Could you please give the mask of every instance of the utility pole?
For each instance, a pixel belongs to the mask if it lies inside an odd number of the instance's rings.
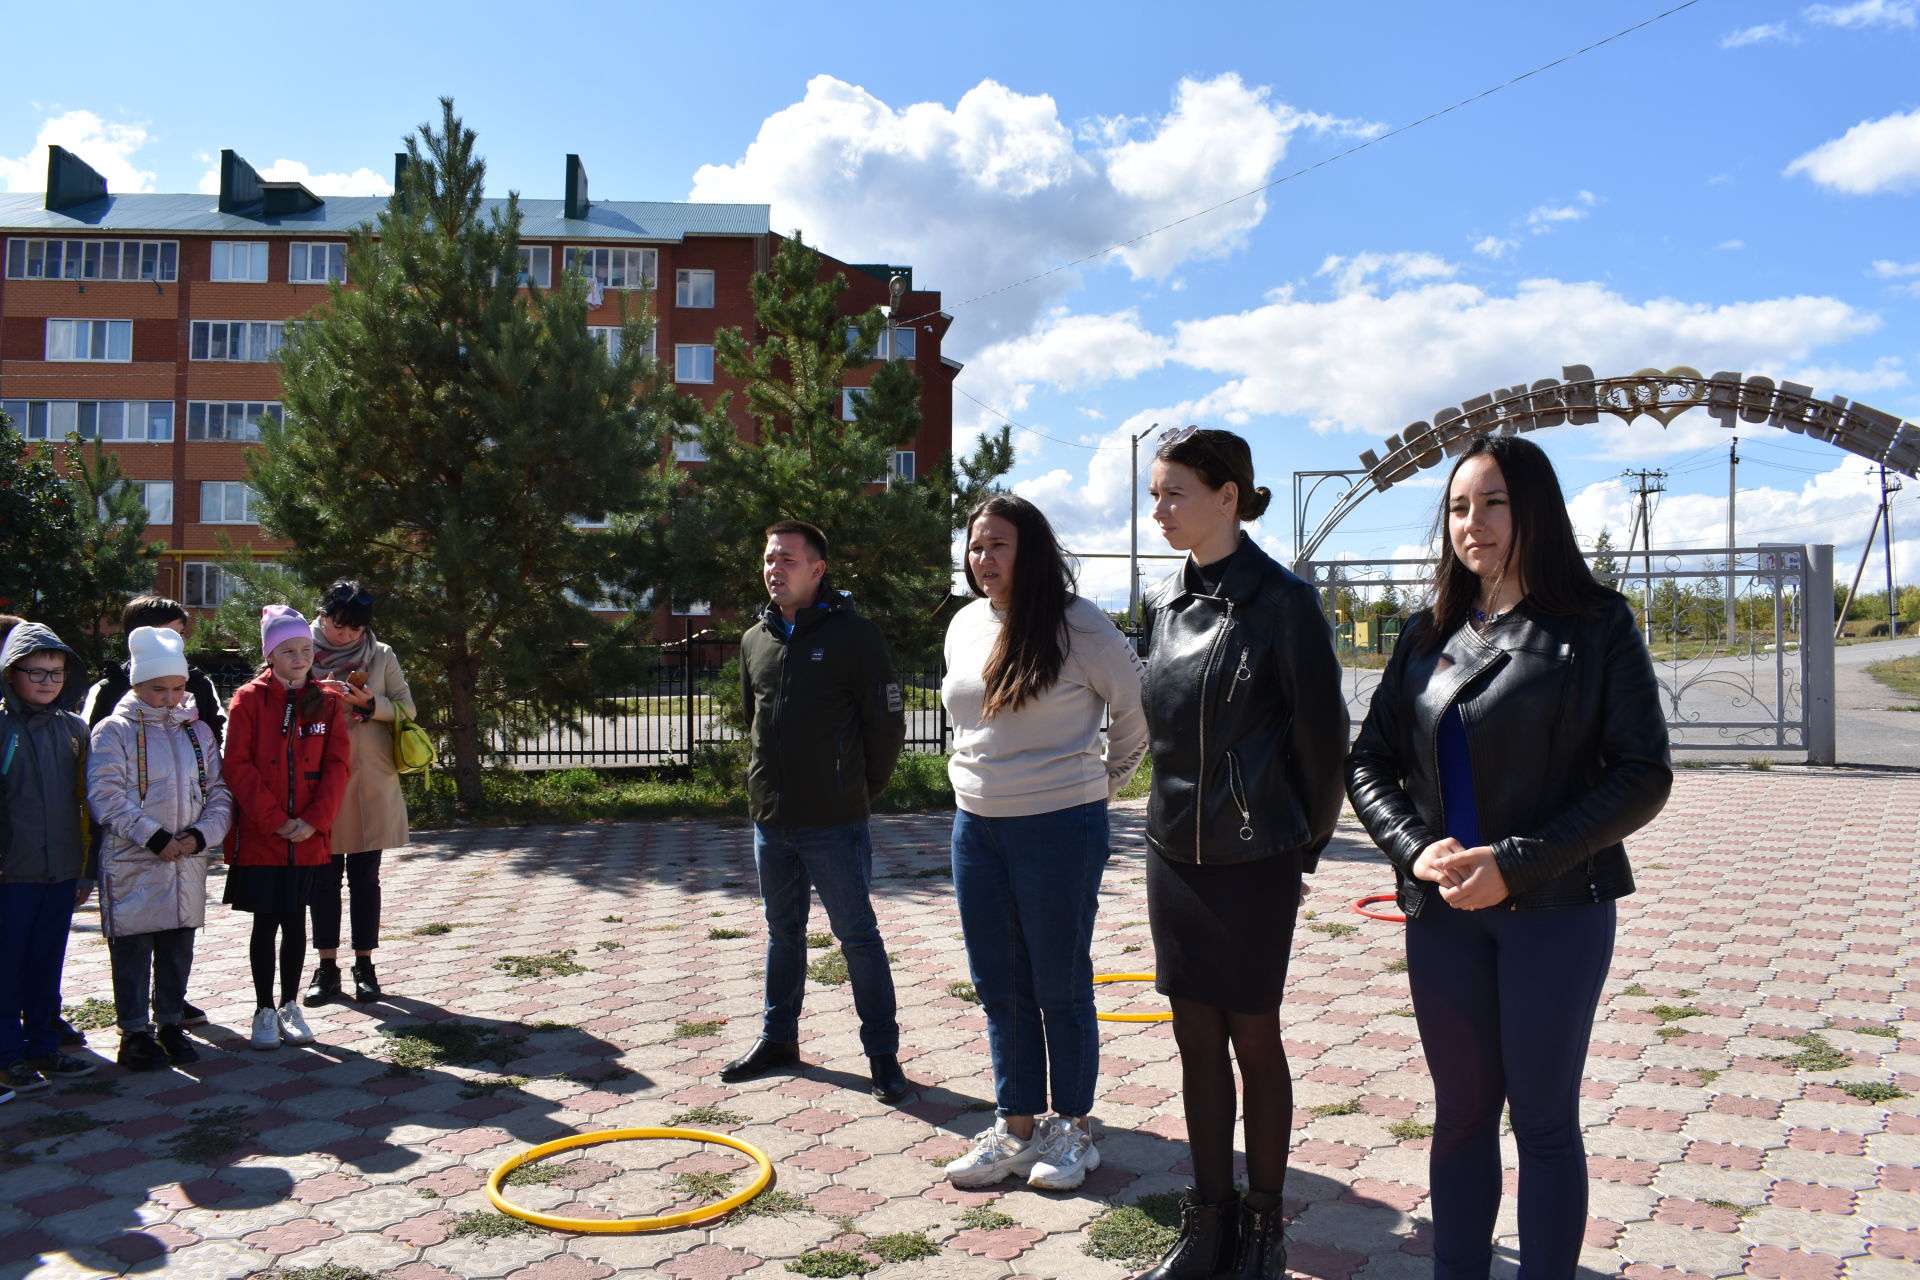
[[[1652,641],[1654,596],[1651,572],[1651,555],[1652,545],[1650,496],[1664,491],[1667,473],[1662,470],[1624,471],[1623,476],[1635,480],[1637,486],[1638,508],[1638,527],[1645,541],[1643,561],[1643,586],[1644,598],[1643,635],[1650,648]],[[1627,558],[1630,565],[1632,544],[1630,538]]]
[[[1138,556],[1138,501],[1139,491],[1138,442],[1159,427],[1156,421],[1141,432],[1131,435],[1130,530],[1129,570],[1130,574],[1129,621],[1137,638],[1140,631],[1140,602]]]
[[[1899,622],[1892,548],[1890,503],[1892,494],[1902,487],[1899,482],[1889,482],[1886,466],[1883,462],[1880,467],[1881,503],[1881,530],[1883,538],[1883,553],[1885,561],[1889,620],[1889,639],[1897,639]]]
[[[1737,436],[1731,439],[1729,457],[1728,507],[1727,522],[1727,551],[1725,597],[1725,623],[1727,642],[1732,643],[1737,624],[1737,612],[1735,596],[1735,568],[1736,522],[1735,518],[1736,484],[1735,478],[1738,461]]]

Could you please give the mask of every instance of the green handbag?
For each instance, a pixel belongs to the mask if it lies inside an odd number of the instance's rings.
[[[431,768],[437,761],[437,751],[429,733],[408,715],[404,707],[395,701],[394,706],[395,718],[393,730],[394,764],[397,772],[403,775],[423,772]]]

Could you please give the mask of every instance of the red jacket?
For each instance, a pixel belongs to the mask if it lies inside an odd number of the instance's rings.
[[[304,690],[291,690],[270,672],[264,672],[235,693],[230,709],[223,756],[224,775],[235,799],[236,812],[226,856],[233,865],[320,865],[330,860],[330,830],[347,788],[351,739],[341,699],[327,692],[322,718],[308,722],[289,710],[289,699],[296,700]],[[316,828],[317,835],[296,844],[273,834],[288,817],[298,817]]]

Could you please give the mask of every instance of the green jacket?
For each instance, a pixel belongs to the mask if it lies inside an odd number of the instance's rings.
[[[801,611],[790,637],[773,604],[742,638],[740,655],[744,701],[751,737],[748,785],[752,821],[782,828],[852,824],[868,819],[871,801],[885,788],[905,741],[904,699],[883,637],[874,623],[858,614],[845,596],[823,585],[818,606]]]

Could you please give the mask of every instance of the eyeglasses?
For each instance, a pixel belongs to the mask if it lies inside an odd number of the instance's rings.
[[[50,669],[42,668],[17,667],[14,669],[30,683],[37,684],[63,683],[68,676],[64,667]]]
[[[340,584],[329,589],[326,599],[328,604],[352,605],[369,609],[374,603],[374,598],[371,592],[362,587],[358,591],[344,584]]]

